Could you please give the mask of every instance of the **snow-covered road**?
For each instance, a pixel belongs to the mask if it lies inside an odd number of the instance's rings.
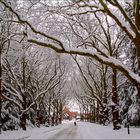
[[[113,130],[111,125],[109,126],[104,126],[96,124],[85,122],[77,122],[77,124],[75,127],[73,122],[68,122],[57,126],[49,127],[42,126],[41,128],[33,128],[29,129],[28,127],[27,131],[20,130],[16,131],[7,131],[2,133],[2,135],[0,135],[0,139],[14,139],[18,140],[31,139],[54,139],[76,139],[140,139],[140,129],[138,128],[130,128],[130,135],[127,134],[127,128],[123,128],[120,130],[115,131]]]
[[[96,126],[95,124],[95,128],[94,127],[94,125],[90,123],[82,122],[77,122],[77,124],[75,127],[74,124],[72,121],[68,123],[63,123],[65,124],[61,125],[55,127],[45,128],[48,129],[44,131],[43,129],[37,132],[32,133],[31,135],[26,137],[20,138],[20,140],[23,139],[54,139],[52,140],[57,139],[61,139],[59,140],[66,139],[64,140],[69,139],[97,139],[101,138],[100,135],[101,132],[98,130],[98,134],[97,131],[97,130],[95,132],[94,129],[96,129],[100,129],[96,127],[99,125]]]
[[[70,124],[66,127],[59,130],[57,133],[50,137],[47,138],[49,139],[75,139],[77,135],[77,129],[78,127],[73,125],[73,123]]]
[[[47,127],[45,131],[45,129],[41,131],[41,130],[35,133],[37,134],[32,133],[34,134],[30,134],[32,135],[23,139],[75,139],[76,135],[77,137],[77,131],[76,133],[77,129],[77,126],[75,126],[74,127],[73,122],[69,123],[67,123],[60,125],[48,128]]]

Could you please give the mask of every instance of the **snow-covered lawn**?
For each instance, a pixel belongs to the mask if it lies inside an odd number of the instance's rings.
[[[19,139],[17,140],[24,139],[140,139],[140,128],[130,128],[130,135],[127,134],[127,128],[123,128],[120,130],[112,130],[112,126],[103,126],[96,124],[85,122],[77,122],[77,126],[74,126],[73,121],[69,122],[64,122],[63,124],[56,126],[50,127],[46,127],[42,126],[41,128],[28,128],[27,131],[20,130],[16,131],[10,131],[2,132],[1,136],[0,134],[0,139]]]
[[[51,134],[53,135],[55,131],[59,130],[57,129],[62,129],[68,125],[65,125],[61,124],[61,125],[50,127],[41,126],[40,128],[34,127],[36,128],[27,128],[27,131],[24,131],[20,129],[21,130],[15,131],[8,131],[4,132],[6,131],[2,132],[1,136],[0,134],[0,139],[19,139],[17,140],[22,139],[44,139],[42,138],[44,135],[42,134],[46,134],[46,136],[49,135],[47,136],[51,136]],[[46,139],[48,138],[46,137],[43,138]]]
[[[130,128],[130,133],[128,136],[127,129],[128,128],[123,128],[123,127],[119,130],[113,130],[111,125],[109,126],[104,126],[96,124],[88,123],[84,122],[86,123],[79,123],[78,125],[80,126],[77,133],[84,139],[140,139],[140,127],[139,129],[137,128]]]

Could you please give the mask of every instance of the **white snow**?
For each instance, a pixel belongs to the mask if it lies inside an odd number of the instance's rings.
[[[49,127],[42,126],[39,128],[28,128],[27,131],[20,130],[16,131],[9,131],[3,132],[3,130],[1,136],[0,134],[0,139],[19,139],[17,140],[24,139],[140,139],[140,128],[131,128],[130,126],[130,133],[128,136],[127,132],[127,128],[123,128],[123,127],[119,130],[113,130],[112,127],[113,129],[112,125],[106,126],[104,126],[97,124],[85,122],[77,122],[77,124],[78,125],[74,126],[73,121],[66,121],[62,124],[57,126]]]
[[[84,56],[88,56],[92,57],[97,60],[99,61],[103,61],[104,63],[108,65],[112,65],[117,66],[117,69],[118,67],[121,72],[122,70],[124,75],[125,74],[130,77],[134,80],[140,82],[140,77],[129,69],[129,68],[122,63],[120,63],[122,62],[110,56],[104,57],[104,56],[99,54],[98,52],[94,50],[90,50],[81,48],[66,48],[65,46],[65,53],[72,54],[78,54]],[[55,46],[50,47],[55,50],[59,50],[59,48]],[[45,44],[44,42],[43,44]],[[129,74],[126,74],[127,73]]]
[[[131,23],[126,22],[124,18],[120,16],[119,15],[118,13],[113,10],[111,10],[111,12],[118,20],[121,24],[122,27],[126,28],[126,29],[133,37],[134,39],[136,36],[136,35],[132,29],[131,30],[131,25],[128,25]],[[133,23],[132,19],[131,22]],[[126,13],[126,15],[127,15],[127,14]]]

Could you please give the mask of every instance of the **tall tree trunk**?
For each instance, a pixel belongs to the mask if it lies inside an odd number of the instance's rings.
[[[56,102],[56,117],[55,124],[58,125],[59,117],[59,104],[57,99]]]
[[[137,69],[139,77],[140,77],[140,34],[138,39],[137,37],[135,40],[135,45],[138,47],[136,48],[137,54],[138,68]],[[137,82],[136,85],[138,92],[137,97],[138,95],[138,103],[140,107],[140,83]]]
[[[39,127],[40,127],[40,117],[39,108],[37,106],[37,110],[35,111],[37,111],[36,118],[36,126]]]
[[[88,108],[86,110],[86,114],[87,122],[89,122],[89,113],[88,104],[86,108]]]
[[[97,104],[96,114],[97,118],[96,116],[96,121],[98,124],[100,120],[99,119],[99,109],[100,107],[98,101]]]
[[[140,32],[140,0],[135,0],[134,2],[133,0],[134,11],[135,23],[137,27],[137,28]],[[140,77],[140,33],[137,33],[135,39],[134,38],[134,43],[136,47],[137,56],[138,66],[137,71],[138,69],[138,74]],[[140,83],[136,83],[136,85],[138,92],[137,97],[138,95],[138,103],[140,108]]]
[[[20,118],[20,127],[24,130],[26,130],[26,124],[27,114],[25,113],[23,113]],[[26,99],[24,95],[23,98],[23,103],[22,104],[23,110],[26,109]]]
[[[96,115],[97,117],[96,111],[96,107],[95,102],[94,100],[94,104],[93,113],[93,121],[95,124],[96,120]]]
[[[1,134],[2,120],[1,120],[2,119],[2,116],[1,116],[1,109],[2,109],[2,65],[1,65],[1,54],[3,53],[1,52],[1,48],[0,48],[0,134]],[[0,46],[1,47],[1,46]]]
[[[52,126],[56,125],[55,124],[55,111],[53,112],[52,121]]]
[[[49,101],[48,114],[49,112],[48,119],[48,125],[51,125],[51,116],[52,118],[51,113],[51,97],[50,96]]]
[[[61,101],[60,104],[60,114],[59,123],[62,124],[62,120],[63,108]]]
[[[139,78],[140,76],[140,32],[139,34],[140,31],[140,0],[135,0],[134,2],[133,0],[134,11],[133,9],[134,13],[135,21],[135,26],[136,24],[138,31],[139,29],[139,32],[136,33],[136,36],[134,40],[134,43],[136,47],[137,56],[138,68],[137,67]],[[138,112],[140,112],[140,83],[137,82],[136,84],[134,83],[136,85],[138,93],[137,92],[138,104],[139,108]],[[138,122],[139,124],[140,126],[140,116]]]
[[[140,34],[135,40],[135,44],[137,48],[136,49],[137,53],[137,57],[138,67],[137,69],[139,77],[140,77]],[[138,81],[137,83],[133,83],[135,84],[137,88],[137,93],[138,91],[137,95],[137,99],[138,99],[137,103],[139,107],[138,113],[139,111],[140,113],[140,84]],[[138,120],[138,125],[140,125],[140,116]]]
[[[103,92],[104,90],[103,95],[103,125],[107,124],[106,123],[106,121],[110,120],[108,118],[108,114],[107,101],[107,91],[106,78],[105,73],[103,76]]]
[[[89,120],[92,124],[92,117],[93,119],[92,112],[92,108],[93,110],[92,105],[90,105],[89,116]]]
[[[24,130],[26,130],[26,119],[27,115],[25,114],[23,114],[20,118],[20,127]]]
[[[23,78],[23,82],[22,80],[23,84],[23,88],[24,92],[22,94],[23,99],[22,106],[23,110],[25,110],[27,105],[26,104],[26,82],[25,77],[26,79],[25,74],[25,69],[26,65],[25,62],[26,64],[25,59],[25,53],[23,56],[22,62],[23,61],[22,63],[23,73],[22,72]],[[20,118],[20,127],[24,130],[26,130],[26,124],[27,114],[25,113],[24,112]]]
[[[112,117],[113,125],[114,129],[113,127],[114,131],[115,129],[119,129],[120,128],[119,125],[119,115],[118,102],[117,87],[117,71],[114,69],[112,69],[113,73],[112,78],[112,104],[113,102],[112,107],[112,115],[113,119]]]

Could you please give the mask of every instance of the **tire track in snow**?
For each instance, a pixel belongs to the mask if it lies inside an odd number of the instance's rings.
[[[74,139],[76,137],[77,133],[77,126],[74,126],[73,124],[67,127],[68,128],[60,129],[62,130],[58,132],[51,137],[48,138],[49,140],[54,139],[52,140],[57,139]]]
[[[44,133],[48,133],[59,129],[61,128],[53,128],[55,129],[48,130],[43,132]],[[26,136],[18,139],[16,140],[21,140],[28,139],[29,137],[29,140],[31,136],[32,138],[31,134],[30,136]]]

